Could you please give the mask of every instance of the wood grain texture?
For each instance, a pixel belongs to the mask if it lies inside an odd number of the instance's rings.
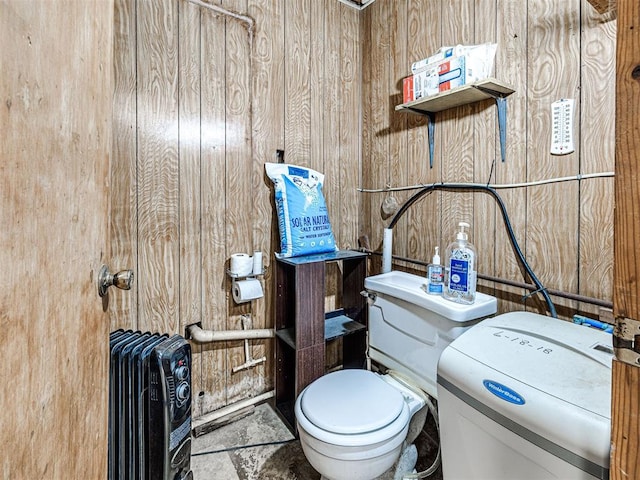
[[[516,92],[507,99],[507,162],[494,165],[494,180],[506,183],[601,170],[611,161],[611,132],[599,143],[597,113],[608,123],[614,117],[598,65],[611,47],[612,21],[583,14],[587,0],[529,2],[527,11],[518,0],[457,1],[450,4],[433,0],[392,1],[378,0],[361,12],[332,0],[314,2],[250,0],[214,2],[255,19],[253,54],[248,53],[244,31],[230,29],[223,16],[178,0],[158,27],[156,9],[169,8],[163,3],[139,9],[138,15],[152,15],[152,19],[132,19],[130,10],[122,10],[118,33],[138,23],[138,50],[149,53],[136,67],[142,80],[135,100],[130,97],[131,57],[119,60],[122,117],[115,145],[129,159],[132,145],[124,130],[131,127],[135,102],[143,108],[133,128],[139,145],[139,182],[135,185],[133,158],[119,165],[118,191],[129,193],[112,211],[119,212],[117,250],[124,255],[135,242],[133,225],[141,224],[137,301],[141,306],[140,320],[132,320],[134,303],[121,305],[122,317],[112,322],[146,327],[152,310],[158,331],[178,331],[198,316],[199,294],[203,327],[213,329],[240,328],[240,314],[249,313],[256,328],[273,326],[273,274],[267,269],[264,299],[239,308],[230,299],[230,284],[224,270],[230,253],[262,249],[268,267],[279,247],[271,184],[264,174],[264,162],[275,160],[275,149],[285,149],[285,161],[312,166],[325,173],[325,195],[340,248],[355,246],[358,235],[367,234],[373,248],[380,248],[383,228],[390,220],[382,218],[380,206],[386,194],[358,194],[355,189],[439,181],[487,181],[492,160],[498,153],[495,108],[491,100],[437,115],[435,168],[428,169],[427,122],[422,116],[405,116],[394,112],[399,80],[409,72],[410,62],[422,58],[447,43],[497,42],[496,77],[515,87]],[[610,244],[611,181],[589,180],[578,183],[501,191],[520,244],[547,286],[605,297],[611,281],[611,258],[594,263],[594,252]],[[500,220],[490,202],[477,194],[434,194],[415,205],[400,223],[394,252],[427,261],[437,243],[443,249],[453,236],[457,222],[467,215],[475,229],[471,239],[478,245],[482,271],[517,280],[523,279]],[[238,377],[228,372],[244,356],[241,343],[202,346],[198,412],[205,413],[242,397],[255,396],[273,386],[273,367],[268,363]],[[556,158],[548,155],[549,104],[561,96],[578,98],[581,123],[576,130],[580,143],[574,156]],[[521,290],[497,287],[501,312],[521,308]],[[272,340],[251,342],[254,356],[274,357]],[[152,133],[159,123],[169,128],[161,141]],[[136,42],[123,35],[119,55]],[[336,284],[327,302],[339,302],[340,290]],[[143,207],[137,212],[132,211],[134,189]],[[250,103],[251,125],[241,108]],[[369,273],[376,274],[380,265],[374,257]],[[227,114],[239,121],[239,131],[230,125]],[[232,152],[232,138],[244,146]],[[160,84],[169,95],[156,97]],[[238,192],[251,190],[252,194],[240,199]],[[565,42],[569,47],[562,55],[557,52]]]
[[[614,314],[616,318],[640,320],[640,265],[637,256],[638,223],[640,200],[639,176],[640,168],[640,84],[638,77],[640,42],[640,13],[634,0],[618,0],[616,60],[616,158],[615,197],[616,205],[614,219],[615,236],[614,249],[615,266],[614,301]],[[640,435],[640,419],[638,414],[640,373],[637,365],[623,364],[615,360],[613,368],[611,480],[619,480],[640,477],[640,458],[638,454],[638,439]]]
[[[588,28],[582,28],[581,49],[582,68],[581,81],[581,103],[579,124],[582,131],[598,133],[580,136],[580,173],[591,173],[615,171],[615,46],[616,24],[611,15],[602,15],[583,2],[582,7],[582,21]],[[614,180],[609,178],[580,181],[580,223],[579,294],[598,298],[612,298],[613,282],[613,225],[614,205],[611,200],[614,195]],[[581,309],[593,313],[597,312],[596,308],[580,304]]]
[[[366,189],[369,186],[384,187],[389,185],[394,178],[395,172],[390,171],[389,162],[389,151],[388,124],[391,110],[389,103],[388,80],[390,76],[389,69],[389,60],[391,53],[389,41],[389,10],[393,4],[385,1],[372,3],[365,11],[367,15],[371,15],[370,34],[369,42],[365,43],[369,48],[363,48],[363,61],[369,64],[367,74],[363,79],[364,83],[370,85],[366,91],[367,95],[363,100],[363,106],[368,112],[368,119],[363,128],[368,131],[369,139],[369,151],[364,153],[363,158],[368,158],[368,164],[363,165],[363,171],[367,173],[363,185]],[[382,199],[378,196],[369,196],[370,223],[369,239],[373,249],[382,249],[383,229],[389,224],[381,216]]]
[[[276,150],[284,148],[284,117],[280,114],[284,107],[284,73],[283,69],[284,47],[283,8],[281,3],[268,0],[250,0],[248,8],[249,13],[255,22],[254,44],[252,62],[253,76],[253,91],[262,93],[252,97],[253,119],[253,165],[252,170],[253,190],[253,228],[254,248],[263,252],[266,274],[264,278],[265,297],[252,303],[253,324],[255,328],[267,328],[273,325],[272,313],[274,309],[272,292],[273,276],[273,252],[279,250],[277,225],[274,218],[272,192],[264,171],[264,163],[274,161]],[[254,384],[255,391],[260,393],[272,389],[274,384],[273,372],[275,367],[273,361],[274,344],[270,339],[253,342],[253,358],[267,357]]]
[[[529,49],[528,108],[531,120],[529,131],[527,173],[529,180],[574,175],[579,172],[580,145],[577,141],[581,133],[576,130],[576,152],[562,156],[552,156],[549,152],[551,129],[550,103],[563,98],[576,99],[576,112],[580,107],[579,85],[580,61],[579,41],[580,37],[580,2],[575,0],[560,3],[549,1],[532,3],[529,18]],[[533,269],[544,284],[562,290],[577,292],[579,196],[577,183],[547,185],[530,188],[528,192],[526,250]],[[557,307],[564,305],[574,309],[577,304],[557,299]],[[556,261],[545,260],[550,257]]]
[[[638,396],[638,387],[640,383],[640,371],[638,367],[614,360],[612,367],[612,420],[611,424],[612,432],[610,476],[610,480],[624,480],[637,477],[640,470],[639,440],[640,434],[640,402]]]
[[[1,141],[0,146],[0,257],[4,273],[0,281],[0,347],[4,357],[3,385],[0,394],[0,447],[0,476],[5,479],[106,478],[107,460],[108,370],[108,306],[97,295],[97,276],[102,263],[109,261],[109,162],[111,151],[113,68],[112,60],[114,4],[108,1],[66,2],[29,2],[8,0],[0,5],[0,50],[2,106],[0,110]]]
[[[137,127],[136,82],[136,25],[135,4],[134,0],[116,0],[114,7],[114,51],[120,52],[114,58],[113,131],[118,132],[113,137],[111,168],[111,177],[119,180],[111,182],[111,203],[110,228],[112,241],[110,243],[110,266],[112,270],[130,269],[134,270],[134,281],[130,291],[116,291],[110,292],[109,310],[112,330],[122,327],[133,329],[137,328],[138,269],[137,262],[137,195],[136,172]]]
[[[576,114],[583,117],[596,109],[609,123],[613,117],[602,80],[603,72],[594,72],[598,57],[610,61],[611,16],[594,18],[580,13],[590,5],[574,0],[566,2],[538,1],[524,5],[514,0],[460,1],[445,3],[428,0],[413,1],[406,5],[380,0],[365,10],[363,24],[368,29],[363,56],[364,89],[363,120],[363,187],[382,188],[389,177],[397,178],[397,168],[391,167],[399,151],[406,151],[410,183],[441,181],[476,181],[502,183],[515,183],[578,174],[584,166],[593,172],[608,168],[601,160],[612,147],[611,134],[595,149],[596,119],[575,126],[577,148],[574,154],[556,158],[549,154],[550,103],[564,97],[577,99]],[[602,290],[583,289],[584,282],[591,284],[595,272],[611,280],[611,259],[594,262],[592,252],[610,242],[612,195],[605,182],[592,180],[539,187],[500,190],[519,243],[537,275],[548,287],[572,292],[591,291],[591,295],[607,300],[606,281],[601,282]],[[387,108],[378,78],[408,73],[409,63],[446,45],[495,41],[498,45],[494,75],[516,89],[507,101],[507,161],[500,163],[496,109],[491,100],[436,114],[435,167],[432,172],[421,170],[426,160],[426,123],[407,123],[407,149],[386,137],[375,136],[389,126],[379,112]],[[480,272],[520,281],[524,280],[499,213],[484,194],[434,193],[414,205],[400,222],[410,224],[406,245],[394,245],[394,252],[406,251],[408,257],[428,261],[436,243],[443,249],[453,236],[459,220],[467,220],[475,227],[471,238],[478,248]],[[382,224],[378,207],[386,194],[364,194],[367,207],[362,210],[373,248],[379,248]],[[397,31],[391,36],[388,25],[402,24],[407,19],[407,65],[397,65],[397,54],[385,42],[402,34]],[[500,299],[500,312],[524,308],[522,290],[499,285],[493,291]],[[584,311],[585,306],[558,300],[562,315],[570,317],[573,308]],[[527,302],[531,309],[546,312],[545,305],[536,300]],[[433,19],[421,34],[420,19]],[[386,65],[391,65],[400,72],[386,72]],[[387,98],[397,92],[389,87]],[[380,267],[373,262],[372,274]]]
[[[180,286],[179,290],[180,306],[179,316],[180,322],[180,332],[184,332],[187,325],[198,323],[202,317],[202,275],[201,260],[202,256],[201,213],[200,138],[200,100],[201,96],[200,71],[201,41],[200,30],[200,8],[193,4],[183,2],[178,4],[179,12],[179,111],[180,231]],[[202,391],[201,346],[193,343],[192,350],[191,390],[196,393]],[[192,416],[197,417],[201,414],[199,402],[193,402]]]
[[[398,74],[408,76],[410,72],[410,63],[427,57],[441,46],[441,4],[426,0],[415,1],[407,16],[407,65],[398,66]],[[407,253],[430,261],[437,245],[443,252],[444,246],[441,242],[440,221],[432,221],[439,216],[441,194],[437,193],[429,195],[406,213],[407,237]],[[407,184],[428,184],[441,180],[441,163],[438,159],[442,152],[436,142],[435,158],[432,169],[430,165],[427,123],[429,119],[420,115],[408,115],[407,120]],[[425,23],[424,18],[430,19]],[[438,134],[436,125],[436,139]],[[417,193],[413,190],[410,194]]]
[[[501,166],[500,152],[496,108],[493,99],[474,105],[473,126],[473,180],[477,183],[486,184],[490,182],[494,171]],[[495,251],[496,239],[497,234],[504,231],[501,225],[496,226],[497,214],[496,202],[487,194],[479,192],[473,194],[473,215],[475,219],[473,227],[473,242],[477,252],[476,267],[478,271],[491,275],[495,275],[495,260],[497,256]],[[497,43],[497,0],[479,0],[474,3],[474,44],[480,44],[490,42]],[[493,294],[493,285],[482,283],[483,288]]]
[[[388,14],[387,25],[389,41],[389,56],[387,76],[380,80],[387,102],[380,107],[387,115],[385,123],[385,129],[379,133],[387,138],[388,146],[388,160],[389,184],[395,186],[408,184],[409,176],[408,166],[409,162],[407,155],[408,148],[407,141],[407,115],[395,112],[395,105],[402,103],[402,80],[408,64],[407,46],[408,40],[408,15],[406,6],[401,2],[391,2],[388,7]],[[393,229],[394,249],[394,254],[407,257],[407,250],[408,222],[404,221],[396,224]],[[395,192],[393,196],[399,204],[403,204],[408,197],[408,192]]]
[[[437,115],[438,140],[441,146],[442,178],[443,182],[472,182],[475,161],[473,149],[473,115],[479,111],[480,105],[474,104],[460,107],[442,112]],[[442,6],[442,45],[474,44],[473,29],[475,13],[474,2],[470,0],[457,0]],[[473,206],[474,196],[470,193],[448,193],[442,193],[442,204],[441,217],[443,254],[447,245],[452,242],[458,229],[458,222],[465,221],[471,225],[472,231],[469,237],[473,244],[476,240],[475,232],[476,226],[473,215]]]
[[[138,150],[137,167],[138,195],[138,273],[137,277],[139,292],[138,328],[151,331],[177,331],[179,323],[179,174],[178,141],[178,71],[177,56],[178,52],[177,3],[171,0],[163,0],[155,2],[138,2],[137,7],[137,63]]]
[[[225,165],[226,185],[225,199],[226,231],[226,258],[237,252],[246,252],[252,255],[254,250],[252,225],[253,217],[251,196],[252,148],[251,136],[252,126],[252,115],[251,64],[252,46],[247,24],[232,18],[227,18],[225,28],[226,65],[225,72],[225,91],[226,105],[225,109],[226,151]],[[233,373],[232,369],[245,363],[244,342],[227,342],[228,369],[227,374],[227,404],[244,399],[247,390],[251,392],[255,370],[243,370]],[[235,304],[231,294],[231,281],[227,277],[227,286],[228,318],[226,328],[232,330],[242,329],[242,314],[250,314],[251,304]],[[226,0],[225,7],[234,12],[246,12],[247,0]]]
[[[494,180],[499,184],[521,183],[527,180],[527,133],[529,124],[527,110],[527,33],[528,13],[519,0],[499,0],[497,7],[496,37],[498,45],[495,63],[495,76],[509,83],[516,91],[507,98],[506,153],[506,163],[496,162]],[[503,220],[497,211],[494,256],[494,265],[496,277],[524,280],[516,255],[511,246]],[[517,241],[526,254],[527,211],[526,209],[528,189],[506,189],[499,192],[506,206],[511,224]],[[492,292],[500,298],[500,311],[512,311],[524,309],[522,298],[527,293],[520,289],[500,285]]]
[[[200,24],[202,52],[200,68],[202,90],[201,105],[201,123],[203,130],[200,138],[201,150],[202,251],[203,289],[203,311],[202,322],[203,328],[215,330],[227,330],[229,284],[225,270],[228,262],[226,244],[226,176],[225,161],[227,146],[226,138],[225,99],[226,86],[225,82],[226,54],[225,18],[202,7]],[[202,346],[202,376],[203,394],[201,398],[203,412],[208,412],[227,405],[227,376],[232,367],[228,362],[226,341]]]
[[[285,103],[284,117],[285,123],[285,162],[294,164],[305,165],[310,161],[310,144],[311,106],[310,49],[309,34],[311,26],[310,11],[310,2],[302,2],[295,0],[284,0],[285,16]]]
[[[329,83],[328,90],[338,89],[340,102],[339,109],[339,154],[335,168],[339,171],[340,196],[334,204],[333,212],[339,209],[339,221],[337,228],[337,233],[339,244],[341,249],[358,248],[357,240],[363,231],[360,224],[363,199],[356,189],[361,182],[362,161],[361,144],[362,129],[360,120],[362,109],[361,35],[359,30],[360,20],[360,13],[338,3],[336,12],[334,2],[330,2],[332,15],[327,20],[328,25],[340,25],[340,45],[331,49],[331,56],[337,58],[340,66],[339,84]],[[326,77],[331,77],[333,70],[329,69]],[[327,34],[332,36],[336,34],[332,32]],[[336,48],[337,52],[332,51]]]

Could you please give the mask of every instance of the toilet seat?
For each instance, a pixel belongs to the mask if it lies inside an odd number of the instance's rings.
[[[410,412],[402,393],[388,383],[381,379],[379,375],[366,370],[340,370],[319,378],[303,390],[295,405],[297,419],[300,427],[317,439],[334,445],[351,446],[363,446],[385,441],[397,435],[407,428],[410,417]]]

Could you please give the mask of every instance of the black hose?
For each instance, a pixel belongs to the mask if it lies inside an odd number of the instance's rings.
[[[519,246],[509,219],[504,202],[495,189],[488,186],[474,184],[474,185],[440,183],[426,186],[414,194],[405,202],[394,216],[390,223],[388,228],[392,229],[408,208],[425,195],[436,190],[454,191],[461,190],[475,190],[484,192],[490,194],[494,200],[498,203],[507,232],[510,241],[520,263],[533,283],[537,287],[536,293],[542,294],[547,305],[549,312],[552,317],[557,318],[557,314],[556,309],[546,289],[532,270],[527,261]]]

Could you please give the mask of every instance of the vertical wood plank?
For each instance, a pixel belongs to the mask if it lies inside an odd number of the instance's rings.
[[[310,155],[310,107],[310,49],[309,42],[310,20],[310,2],[302,2],[294,0],[283,0],[285,7],[285,147],[285,162],[308,166]]]
[[[640,83],[638,79],[638,70],[640,63],[640,13],[634,0],[618,0],[616,62],[616,148],[615,209],[614,224],[615,232],[614,255],[615,260],[614,311],[616,318],[640,320],[640,267],[637,256],[638,223],[640,202]],[[640,477],[640,457],[638,453],[638,440],[640,436],[640,371],[637,366],[622,363],[615,360],[613,367],[612,418],[612,454],[610,471],[612,480]]]
[[[386,104],[383,111],[388,113],[384,135],[388,137],[389,178],[388,183],[394,187],[407,185],[409,177],[408,173],[407,144],[407,114],[395,112],[395,105],[402,103],[402,80],[408,64],[407,46],[408,38],[408,15],[406,3],[400,2],[389,2],[387,20],[389,40],[389,66],[386,78],[381,79],[381,85],[386,95]],[[408,223],[405,218],[393,227],[394,254],[406,257],[407,252]],[[400,205],[408,198],[407,192],[394,192],[394,196]]]
[[[474,167],[473,134],[473,116],[478,110],[479,106],[475,104],[460,107],[439,113],[437,119],[438,137],[441,142],[442,154],[442,180],[446,182],[472,182]],[[474,2],[469,0],[456,0],[443,5],[442,26],[442,45],[473,44]],[[473,194],[460,192],[452,193],[447,192],[442,194],[442,228],[443,262],[446,254],[446,246],[455,238],[455,234],[458,230],[458,222],[465,221],[471,225],[472,231],[476,228],[473,216]],[[476,239],[472,232],[469,237],[472,244]]]
[[[371,79],[372,65],[372,51],[375,44],[372,37],[372,25],[374,16],[373,12],[376,4],[375,3],[363,11],[360,21],[360,31],[362,47],[361,62],[361,102],[360,106],[362,131],[361,145],[361,165],[359,186],[363,188],[374,188],[374,178],[372,173],[375,163],[372,159],[373,150],[372,117],[373,111],[370,100],[373,90]],[[362,224],[362,235],[369,240],[371,248],[375,249],[377,245],[373,236],[374,228],[373,218],[375,214],[373,195],[362,194],[360,202],[360,220]],[[375,238],[380,239],[380,234]],[[375,264],[372,260],[369,264]]]
[[[527,40],[528,36],[528,13],[519,0],[498,0],[497,10],[496,35],[498,46],[496,53],[495,66],[496,77],[512,86],[516,91],[507,98],[506,153],[506,163],[496,162],[495,179],[497,184],[509,184],[525,182],[527,169],[527,143],[529,123],[527,114],[528,70]],[[524,281],[518,261],[509,241],[507,231],[500,213],[496,210],[496,227],[494,255],[494,265],[496,277]],[[527,209],[522,207],[527,204],[528,189],[501,189],[499,193],[506,206],[511,224],[517,241],[526,255]],[[494,292],[499,298],[499,311],[504,312],[524,309],[522,298],[526,292],[521,289],[499,285]]]
[[[270,0],[250,0],[248,8],[249,13],[255,22],[255,32],[252,62],[253,68],[253,91],[261,94],[255,94],[252,99],[253,115],[253,207],[254,215],[253,232],[255,248],[262,251],[266,270],[263,286],[265,290],[265,297],[253,303],[252,311],[255,328],[267,328],[273,325],[273,275],[272,268],[274,251],[279,251],[277,225],[275,221],[273,200],[271,196],[270,180],[266,179],[264,171],[264,163],[275,161],[275,150],[284,148],[284,73],[283,69],[284,55],[284,29],[282,23],[283,10],[281,2],[274,2]],[[274,378],[273,352],[275,347],[272,340],[253,341],[253,354],[255,358],[267,357],[266,363],[256,368],[260,374],[254,386],[256,392],[261,393],[273,388]]]
[[[496,106],[492,99],[474,106],[473,111],[473,178],[475,183],[486,184],[493,180],[495,168],[499,168],[500,158],[500,149],[497,141],[498,137]],[[494,275],[496,254],[495,249],[497,232],[503,233],[504,229],[497,230],[496,219],[496,202],[487,194],[478,192],[473,194],[473,216],[474,220],[472,241],[476,249],[476,269],[478,273]],[[497,17],[497,0],[477,0],[474,5],[474,44],[481,44],[489,42],[496,43]],[[492,285],[485,282],[479,282],[488,293],[493,293]]]
[[[408,248],[407,255],[430,262],[437,245],[443,254],[445,245],[441,241],[439,192],[429,195],[406,212],[404,221],[407,225],[407,236]],[[407,63],[404,67],[404,77],[410,74],[411,63],[427,57],[437,51],[441,46],[441,3],[428,0],[420,0],[412,3],[412,8],[408,8],[407,19],[408,24],[407,28],[408,42]],[[435,183],[441,179],[441,162],[435,159],[431,169],[429,156],[428,119],[422,115],[407,115],[408,162],[406,167],[408,171],[407,184],[411,185]],[[434,152],[436,158],[442,153],[438,147]],[[440,132],[436,123],[436,139]],[[425,18],[431,19],[425,23]],[[417,193],[413,190],[410,194]],[[436,142],[436,146],[441,144]]]
[[[340,196],[339,205],[335,205],[333,211],[338,211],[340,216],[337,231],[340,247],[345,249],[358,247],[357,240],[361,232],[359,222],[362,198],[355,188],[360,185],[361,159],[360,140],[362,133],[360,124],[362,95],[361,90],[361,40],[359,26],[361,17],[360,12],[333,1],[329,0],[331,16],[329,22],[340,27],[339,48],[335,53],[336,61],[331,63],[337,65],[340,76],[336,75],[338,81],[331,86],[331,90],[337,90],[339,102],[337,128],[340,136],[335,137],[339,146],[339,152],[335,158],[337,163],[333,168],[340,172],[338,180],[340,187]],[[332,76],[329,72],[328,77]]]
[[[201,134],[200,113],[201,88],[200,83],[200,58],[201,52],[200,37],[200,7],[188,2],[179,2],[179,143],[180,215],[180,313],[180,333],[184,334],[186,326],[200,322],[202,317],[202,292],[201,211],[201,185],[200,138]],[[202,391],[202,365],[201,346],[194,343],[192,347],[192,392],[196,393]],[[199,401],[193,401],[192,416],[197,417],[201,414]]]
[[[114,7],[114,57],[113,133],[111,171],[111,203],[110,229],[112,241],[110,243],[110,261],[112,270],[133,269],[135,278],[130,291],[110,291],[109,315],[112,330],[122,327],[132,329],[137,328],[138,269],[137,260],[137,206],[136,159],[137,135],[136,74],[136,20],[134,0],[116,0]]]
[[[251,108],[251,57],[252,51],[247,23],[228,16],[225,23],[226,32],[225,87],[225,168],[226,182],[225,201],[226,249],[226,258],[237,252],[253,253],[252,223],[253,217],[251,195],[252,181],[251,177],[252,167],[251,132],[252,113]],[[243,399],[246,391],[252,391],[254,372],[250,370],[240,370],[234,374],[232,369],[245,363],[244,341],[227,342],[227,402],[231,403]],[[230,330],[242,330],[242,315],[250,313],[251,303],[237,305],[231,296],[231,281],[227,276],[225,291],[227,297],[228,313],[226,328]],[[227,0],[224,7],[241,14],[246,13],[247,0]]]
[[[202,324],[204,329],[225,330],[227,325],[228,298],[228,282],[225,267],[227,261],[226,238],[226,191],[225,158],[226,152],[225,119],[225,88],[226,53],[225,18],[201,7],[201,39],[202,53],[200,61],[201,87],[201,116],[202,134],[200,139],[201,157],[201,184],[203,297]],[[226,341],[202,346],[202,376],[203,394],[200,398],[202,412],[208,412],[227,404],[226,387],[226,376],[231,367],[228,363],[226,352]]]
[[[170,0],[153,2],[138,2],[137,7],[138,14],[137,69],[138,124],[138,228],[139,270],[137,278],[140,295],[139,300],[138,327],[144,330],[178,332],[179,272],[179,211],[178,114],[177,3]]]
[[[550,103],[562,98],[572,98],[576,100],[576,112],[580,111],[579,83],[580,43],[579,1],[556,2],[551,0],[530,3],[529,24],[529,49],[528,108],[531,121],[527,142],[528,148],[527,176],[530,181],[578,174],[579,143],[580,135],[578,129],[574,129],[576,149],[574,153],[562,156],[553,156],[549,153],[551,133]],[[545,286],[571,292],[577,292],[579,199],[577,182],[562,184],[553,184],[530,188],[527,209],[527,253],[532,267]],[[557,299],[557,306],[575,307],[575,303]]]
[[[309,108],[310,112],[309,134],[309,155],[308,166],[325,174],[325,184],[336,185],[332,176],[332,170],[326,164],[324,131],[323,127],[325,120],[327,106],[327,98],[323,95],[325,83],[327,81],[325,67],[325,56],[327,51],[325,33],[325,21],[326,3],[322,0],[309,3],[309,29],[307,33],[307,40],[309,52],[308,62],[309,82]],[[337,199],[331,189],[325,188],[324,191],[330,214],[334,211],[330,207]]]
[[[365,188],[379,188],[389,185],[393,174],[389,169],[389,136],[385,133],[389,124],[389,116],[388,87],[390,50],[388,26],[390,2],[386,1],[372,3],[366,10],[371,16],[371,41],[367,48],[369,69],[363,83],[369,84],[367,91],[368,96],[363,99],[364,103],[368,106],[369,122],[363,127],[369,131],[370,145],[369,159],[370,163],[369,174],[369,182],[365,183]],[[370,233],[369,235],[372,248],[378,250],[382,250],[383,229],[389,224],[381,217],[381,198],[376,195],[369,195],[369,206],[371,217]]]
[[[611,14],[601,15],[584,0],[582,4],[581,75],[580,130],[597,134],[580,136],[580,174],[614,171],[615,164],[615,22]],[[609,178],[580,181],[580,224],[579,293],[591,297],[608,299],[612,297],[613,284],[613,248],[614,180]],[[597,311],[596,307],[581,304],[580,309],[595,315]]]

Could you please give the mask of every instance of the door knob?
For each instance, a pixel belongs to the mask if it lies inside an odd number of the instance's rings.
[[[98,280],[98,292],[101,298],[105,296],[109,287],[114,286],[119,289],[130,291],[134,276],[133,270],[123,270],[114,274],[110,273],[109,268],[105,265],[103,265],[99,273]]]

